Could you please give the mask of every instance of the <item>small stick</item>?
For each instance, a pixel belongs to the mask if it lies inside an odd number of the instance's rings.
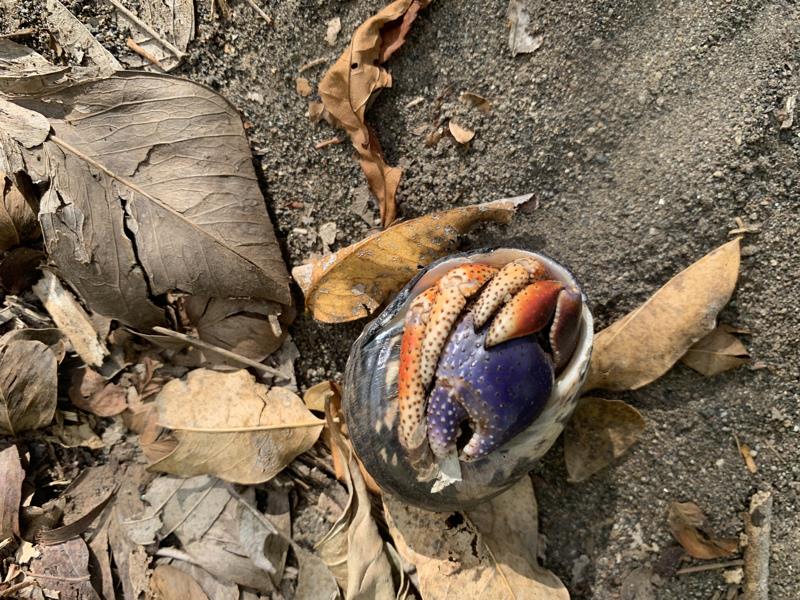
[[[749,511],[745,516],[745,530],[748,540],[744,553],[744,600],[768,600],[769,561],[772,508],[773,500],[771,492],[767,491],[758,491],[751,498]]]
[[[319,58],[309,61],[305,63],[298,69],[298,73],[300,74],[307,70],[324,63],[327,62],[327,58],[323,57],[319,57]]]
[[[741,559],[736,559],[736,560],[695,566],[682,568],[674,573],[678,575],[695,573],[740,566],[744,565],[744,561]]]
[[[156,66],[162,70],[165,71],[164,67],[160,62],[155,56],[140,45],[132,38],[129,37],[127,40],[126,45],[134,52],[155,66]]]
[[[181,50],[168,41],[162,38],[154,29],[125,7],[117,0],[106,0],[121,12],[122,14],[133,22],[175,55],[178,59],[182,59],[185,55]]]
[[[174,337],[197,347],[217,353],[230,359],[258,370],[263,373],[275,377],[284,377],[283,373],[278,370],[238,354],[191,336],[159,326],[155,326],[152,330],[163,335]]]
[[[0,591],[0,597],[10,597],[16,592],[28,587],[34,585],[35,581],[34,579],[23,579],[23,581],[19,583],[13,585],[9,587],[4,590]]]
[[[9,39],[18,39],[30,37],[32,36],[34,32],[33,28],[24,28],[11,32],[0,35],[0,38]]]
[[[345,140],[342,138],[337,137],[333,137],[328,139],[323,140],[315,144],[314,148],[318,150],[322,149],[329,146],[343,143]]]
[[[268,25],[272,25],[272,18],[259,7],[254,0],[246,0],[249,5],[254,9]]]

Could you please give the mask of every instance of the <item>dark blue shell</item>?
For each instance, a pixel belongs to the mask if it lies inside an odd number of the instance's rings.
[[[554,378],[552,362],[533,336],[515,339],[487,349],[483,345],[489,327],[475,333],[472,313],[466,312],[453,330],[440,359],[435,382],[428,404],[428,433],[432,446],[443,447],[454,444],[459,434],[460,425],[468,420],[472,429],[480,433],[480,443],[470,458],[479,458],[488,454],[505,443],[528,426],[542,411],[551,393]]]

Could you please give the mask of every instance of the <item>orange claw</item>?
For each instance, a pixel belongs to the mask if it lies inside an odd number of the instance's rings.
[[[497,268],[482,264],[473,263],[460,266],[446,273],[437,284],[438,294],[433,304],[423,343],[420,371],[423,377],[423,387],[427,388],[433,378],[438,361],[453,325],[456,321],[467,303],[467,299],[477,293],[484,284],[498,272]]]
[[[406,447],[416,447],[421,441],[415,435],[422,421],[425,409],[425,389],[420,364],[425,331],[429,315],[439,289],[432,286],[416,297],[411,303],[405,317],[403,337],[401,341],[398,380],[399,424],[400,438]]]
[[[545,267],[538,260],[528,257],[523,257],[506,264],[488,284],[476,302],[472,310],[476,330],[482,327],[497,310],[502,305],[510,300],[512,296],[524,288],[527,284],[545,277],[546,273]]]
[[[556,309],[559,295],[565,286],[561,282],[552,280],[541,280],[530,284],[512,298],[497,314],[491,324],[484,343],[487,348],[512,339],[538,332],[547,326]]]

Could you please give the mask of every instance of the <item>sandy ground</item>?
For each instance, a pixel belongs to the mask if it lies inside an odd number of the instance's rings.
[[[649,426],[641,442],[615,467],[582,484],[567,484],[559,443],[535,475],[548,565],[566,582],[574,598],[620,599],[622,582],[632,570],[653,565],[673,542],[666,528],[666,507],[671,500],[696,500],[707,513],[716,531],[735,536],[750,495],[757,489],[772,489],[775,495],[771,599],[800,598],[800,435],[797,381],[800,375],[797,241],[800,230],[800,114],[794,127],[779,131],[779,111],[789,95],[800,92],[800,12],[793,3],[686,0],[679,2],[526,2],[534,27],[545,39],[534,55],[509,56],[504,1],[466,2],[438,0],[421,15],[407,44],[389,64],[396,85],[382,94],[369,111],[390,163],[405,167],[398,200],[404,219],[456,205],[534,191],[541,208],[506,227],[487,226],[467,238],[465,247],[511,244],[542,250],[570,265],[583,283],[601,327],[640,303],[671,275],[728,239],[736,216],[760,230],[744,238],[741,283],[722,319],[753,331],[746,343],[761,369],[747,367],[709,380],[680,365],[658,382],[636,392],[617,395],[641,409]],[[301,65],[322,56],[331,65],[357,24],[383,4],[377,0],[337,2],[287,0],[263,3],[275,22],[267,28],[242,1],[235,1],[232,21],[208,22],[206,1],[200,8],[198,35],[179,74],[209,85],[230,99],[245,115],[277,230],[292,266],[324,248],[316,232],[323,223],[337,223],[336,249],[364,236],[371,228],[351,207],[365,194],[364,180],[347,143],[315,151],[314,143],[340,133],[311,123],[294,83]],[[342,374],[349,346],[363,325],[320,325],[305,316],[292,327],[301,355],[297,370],[304,385]],[[658,580],[657,599],[707,599],[726,588],[719,570]],[[105,7],[80,0],[67,3],[118,56],[123,41]],[[435,148],[425,148],[423,139],[437,117],[452,117],[478,134],[466,150],[445,137]],[[750,475],[737,453],[733,433],[757,452],[758,474]],[[485,115],[457,101],[464,90],[489,97],[494,109]],[[325,42],[326,22],[339,15],[343,27],[335,48]],[[303,73],[315,85],[327,66],[321,65]],[[25,21],[35,23],[36,2],[25,2]]]

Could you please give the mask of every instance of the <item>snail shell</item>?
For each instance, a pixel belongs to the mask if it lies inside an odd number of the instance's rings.
[[[551,277],[580,289],[572,274],[564,267],[547,256],[520,249],[501,248],[494,250],[483,250],[448,256],[430,265],[400,291],[396,298],[365,329],[353,345],[346,368],[343,402],[344,413],[354,450],[366,469],[381,488],[412,504],[432,510],[455,510],[474,506],[502,492],[531,470],[537,460],[545,454],[559,436],[575,407],[579,391],[587,375],[592,346],[593,320],[584,296],[578,341],[571,359],[556,377],[550,395],[534,421],[509,441],[483,458],[473,461],[437,459],[431,455],[421,458],[413,455],[401,444],[398,431],[398,395],[397,386],[400,347],[406,310],[416,296],[434,284],[451,269],[469,263],[487,264],[498,268],[520,257],[532,257],[544,264]]]

